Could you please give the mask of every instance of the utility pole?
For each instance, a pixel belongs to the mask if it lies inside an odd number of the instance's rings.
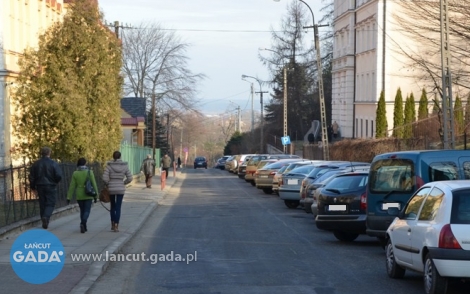
[[[254,92],[253,83],[249,83],[251,84],[251,136],[253,140],[254,130]]]
[[[153,158],[154,162],[156,160],[155,155],[156,157],[156,108],[156,103],[155,99],[156,99],[154,92],[152,95],[152,150]]]
[[[241,113],[240,106],[237,107],[238,117],[238,132],[241,133]]]
[[[264,153],[264,136],[263,131],[264,127],[264,123],[263,104],[263,93],[269,93],[266,91],[262,91],[261,88],[261,82],[258,80],[260,87],[260,91],[255,93],[259,93],[260,95],[261,112],[260,115],[260,152],[261,154]]]
[[[440,0],[440,9],[441,43],[441,56],[442,78],[442,98],[443,120],[443,141],[445,149],[455,149],[454,124],[452,93],[452,82],[450,64],[451,60],[450,47],[449,22],[448,5],[448,0]]]
[[[303,28],[313,28],[314,32],[314,42],[316,54],[318,79],[319,95],[320,104],[321,118],[322,141],[323,149],[323,160],[329,160],[329,145],[327,133],[326,113],[323,82],[322,69],[320,49],[318,28],[319,26],[315,24],[313,11],[310,7],[304,0],[298,0],[305,4],[309,9],[312,15],[312,20],[313,26],[308,26]],[[328,26],[326,25],[320,25],[323,26]]]
[[[283,74],[283,82],[284,86],[283,93],[283,112],[284,116],[283,123],[283,133],[284,137],[287,137],[287,70],[286,65],[284,65]],[[287,144],[284,144],[283,147],[284,151],[283,149],[284,154],[287,154]]]
[[[129,29],[133,27],[126,25],[120,25],[120,22],[118,21],[114,21],[114,23],[111,23],[106,26],[113,27],[115,32],[116,38],[120,39],[120,29]]]

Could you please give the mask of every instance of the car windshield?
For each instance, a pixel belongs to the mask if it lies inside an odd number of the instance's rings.
[[[313,165],[305,165],[296,168],[288,172],[290,174],[301,174],[305,175],[309,174],[310,171],[316,167]]]
[[[260,161],[257,167],[259,169],[260,169],[266,166],[268,164],[273,162],[271,161]]]
[[[260,161],[267,158],[267,156],[254,156],[248,161],[247,166],[257,166],[259,162]]]
[[[286,165],[282,167],[278,170],[278,173],[282,173],[281,174],[287,169],[288,165]]]
[[[337,175],[337,174],[344,173],[344,171],[336,169],[334,170],[324,170],[326,171],[322,174],[317,174],[317,177],[316,177],[314,182],[317,183],[324,183],[326,182],[333,177]]]
[[[347,175],[335,177],[324,186],[324,189],[329,189],[329,188],[337,190],[341,193],[346,193],[358,190],[364,188],[367,184],[368,178],[368,174],[351,174]]]

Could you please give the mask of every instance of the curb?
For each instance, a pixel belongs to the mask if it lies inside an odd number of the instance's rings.
[[[128,233],[125,233],[115,241],[106,247],[100,254],[111,253],[118,253],[127,242],[133,237],[150,215],[154,211],[158,205],[155,201],[148,206],[144,212],[140,215],[139,220],[134,226],[130,228]],[[89,289],[93,286],[94,282],[104,273],[109,265],[110,261],[95,261],[97,262],[92,262],[85,276],[69,293],[78,294],[87,293]]]
[[[131,240],[140,229],[143,223],[148,219],[150,215],[158,206],[158,202],[152,202],[145,210],[140,216],[138,222],[128,230],[128,233],[125,233],[120,237],[105,248],[101,253],[102,254],[106,253],[111,254],[119,253],[124,246]],[[85,276],[78,283],[69,293],[74,294],[80,294],[87,293],[98,279],[106,270],[110,263],[110,261],[95,261],[97,262],[92,262]],[[164,192],[163,198],[165,197],[168,191],[172,186],[169,186],[167,191]],[[175,178],[173,185],[178,182],[178,178]]]

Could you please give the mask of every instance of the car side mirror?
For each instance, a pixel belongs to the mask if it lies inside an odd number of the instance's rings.
[[[389,207],[387,210],[388,215],[397,217],[398,215],[399,217],[400,211],[398,207],[397,207]]]

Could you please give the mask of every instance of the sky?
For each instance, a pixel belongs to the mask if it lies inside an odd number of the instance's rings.
[[[253,79],[242,80],[241,75],[252,76],[262,81],[266,81],[271,78],[268,70],[260,63],[259,54],[267,57],[274,53],[267,51],[259,51],[259,48],[270,48],[272,43],[271,34],[271,28],[278,30],[287,12],[287,6],[292,0],[281,0],[277,2],[273,0],[99,0],[99,5],[108,24],[117,21],[126,26],[137,27],[143,23],[153,23],[160,24],[163,28],[175,30],[177,35],[181,37],[183,42],[190,44],[187,54],[189,69],[194,73],[202,73],[207,77],[199,83],[197,97],[200,102],[197,108],[206,115],[223,115],[234,111],[238,106],[242,110],[248,111],[252,108],[250,89],[250,83],[254,83],[254,91],[259,91],[259,86],[257,81]],[[305,0],[313,10],[316,21],[322,17],[319,11],[321,1]],[[260,112],[260,103],[259,94],[255,94],[253,106],[255,112]],[[269,102],[269,94],[264,94],[264,103]],[[262,91],[270,91],[269,86],[264,86]],[[313,43],[313,31],[311,34]]]

